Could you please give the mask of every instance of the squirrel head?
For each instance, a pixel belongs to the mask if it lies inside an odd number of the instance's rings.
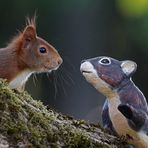
[[[83,75],[89,83],[91,83],[94,87],[105,95],[111,94],[112,91],[118,88],[123,84],[129,80],[130,80],[131,76],[135,73],[137,66],[135,62],[127,60],[123,61],[119,61],[115,59],[109,57],[101,56],[102,57],[98,57],[82,61],[80,69]]]
[[[27,68],[33,71],[40,72],[46,72],[50,71],[55,70],[61,65],[62,61],[62,59],[55,48],[46,41],[37,35],[36,28],[35,17],[30,20],[31,19],[28,19],[27,24],[23,31],[16,37],[13,40],[9,45],[13,47],[11,48],[15,48],[16,54],[17,54],[18,66],[23,69],[23,68]]]

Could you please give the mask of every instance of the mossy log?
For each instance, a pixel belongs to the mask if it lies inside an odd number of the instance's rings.
[[[122,148],[124,144],[122,140],[105,132],[99,125],[88,124],[87,122],[83,121],[75,120],[70,117],[65,116],[52,110],[47,109],[47,107],[42,104],[42,102],[34,100],[27,92],[20,93],[15,90],[11,90],[8,86],[6,82],[0,80],[0,148],[18,147],[19,148],[100,148],[98,147],[108,148],[112,147]]]

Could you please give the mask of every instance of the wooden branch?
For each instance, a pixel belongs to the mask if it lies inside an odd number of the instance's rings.
[[[84,121],[74,120],[73,118],[65,116],[52,110],[48,110],[42,103],[42,102],[34,100],[27,92],[20,93],[14,90],[9,89],[7,83],[1,80],[0,81],[0,148],[16,147],[39,148],[96,148],[101,147],[105,148],[114,147],[121,148],[124,146],[124,142],[118,138],[107,133],[98,125],[89,124]]]

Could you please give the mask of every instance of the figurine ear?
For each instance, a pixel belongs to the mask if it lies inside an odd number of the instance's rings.
[[[127,76],[132,76],[130,75],[134,74],[134,72],[135,72],[137,68],[137,64],[135,62],[128,60],[124,61],[123,61],[121,65],[121,67],[123,71]]]
[[[23,47],[25,48],[29,45],[31,41],[35,40],[37,35],[36,33],[36,29],[32,26],[30,25],[26,27],[23,32]]]

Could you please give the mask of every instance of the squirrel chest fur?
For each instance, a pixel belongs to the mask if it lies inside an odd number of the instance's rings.
[[[26,82],[32,73],[52,72],[50,71],[55,70],[61,65],[62,61],[62,59],[55,48],[46,41],[37,35],[36,29],[35,18],[35,17],[30,20],[28,18],[28,21],[26,27],[15,37],[13,39],[7,46],[8,47],[2,48],[0,50],[0,78],[6,79],[9,83],[10,88],[21,90],[23,90]]]
[[[146,100],[144,96],[141,91],[137,88],[131,79],[131,75],[132,76],[136,70],[137,66],[135,62],[131,61],[119,61],[115,59],[108,57],[98,57],[82,61],[80,69],[83,75],[89,83],[90,83],[102,94],[107,97],[106,101],[105,101],[102,113],[102,119],[104,128],[110,129],[114,134],[118,134],[120,136],[124,136],[128,139],[129,143],[138,148],[148,148],[148,108]]]

